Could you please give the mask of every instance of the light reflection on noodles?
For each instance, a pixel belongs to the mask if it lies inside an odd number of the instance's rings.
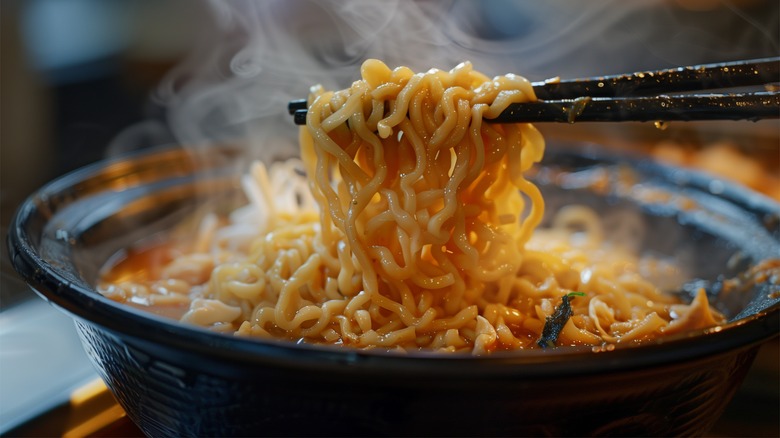
[[[164,267],[144,278],[123,277],[119,266],[107,276],[99,291],[113,299],[157,309],[167,306],[185,322],[243,336],[272,337],[310,342],[405,351],[421,349],[479,354],[500,350],[536,348],[547,319],[571,292],[582,294],[570,299],[573,314],[562,327],[555,345],[595,345],[637,342],[672,333],[717,324],[722,318],[710,310],[703,290],[690,305],[678,303],[639,275],[641,264],[635,253],[644,230],[636,217],[618,217],[631,250],[607,243],[599,213],[583,206],[571,206],[560,211],[551,229],[537,230],[545,206],[538,190],[523,174],[543,157],[544,140],[530,124],[495,125],[483,123],[483,118],[494,117],[511,103],[536,100],[528,80],[513,74],[490,79],[464,63],[448,72],[436,70],[416,74],[404,66],[393,70],[377,60],[368,60],[361,69],[362,79],[341,92],[312,88],[307,126],[300,130],[301,159],[266,165],[256,162],[242,183],[250,203],[222,221],[212,215],[205,220],[191,249],[170,249]],[[671,269],[658,263],[653,269]]]

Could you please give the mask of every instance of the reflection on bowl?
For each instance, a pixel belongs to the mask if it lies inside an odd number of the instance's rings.
[[[230,156],[218,148],[194,154],[180,149],[167,149],[88,167],[48,184],[21,206],[8,238],[14,267],[42,297],[71,314],[89,357],[130,417],[150,436],[169,435],[692,435],[705,433],[717,419],[743,379],[761,342],[778,334],[780,323],[780,294],[760,286],[737,295],[724,293],[712,297],[713,304],[730,319],[722,326],[638,346],[599,351],[578,348],[515,352],[482,357],[417,353],[403,355],[227,336],[188,326],[115,303],[94,291],[100,268],[111,255],[135,243],[158,236],[199,209],[221,208],[239,203],[238,172]],[[600,155],[581,144],[572,149],[552,146],[535,178],[546,197],[548,214],[570,203],[588,204],[605,217],[619,217],[626,211],[638,212],[648,227],[641,246],[648,251],[673,257],[684,254],[690,276],[707,279],[734,275],[756,260],[780,255],[780,206],[767,198],[694,172]]]

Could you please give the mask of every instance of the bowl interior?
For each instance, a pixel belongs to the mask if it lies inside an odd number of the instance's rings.
[[[99,295],[93,290],[102,266],[116,253],[140,242],[164,239],[172,227],[195,228],[199,214],[209,211],[227,212],[244,202],[238,179],[245,165],[228,149],[216,148],[194,152],[183,148],[171,148],[91,166],[54,181],[32,196],[21,208],[8,238],[15,267],[42,296],[79,318],[116,330],[144,338],[143,329],[160,328],[174,335],[179,346],[200,344],[221,345],[253,354],[265,347],[284,352],[319,351],[323,348],[233,338],[190,327],[124,307]],[[550,145],[543,164],[533,177],[545,196],[547,223],[555,212],[569,204],[583,204],[593,208],[618,236],[629,234],[643,251],[665,258],[684,267],[686,277],[710,280],[737,275],[755,261],[780,256],[780,207],[770,199],[706,175],[626,157],[619,157],[590,145]],[[710,333],[726,340],[718,349],[755,343],[777,334],[777,327],[763,322],[750,331],[739,327],[750,321],[778,315],[780,294],[758,286],[740,294],[720,291],[711,297],[713,304],[731,320],[720,333]],[[513,360],[547,361],[552,357],[583,353],[577,349],[542,355],[538,352],[522,352],[512,355]],[[357,353],[325,349],[327,357],[342,360]],[[679,340],[680,349],[685,349],[687,335]],[[567,367],[567,360],[560,359],[559,367]],[[731,338],[722,333],[732,331]]]

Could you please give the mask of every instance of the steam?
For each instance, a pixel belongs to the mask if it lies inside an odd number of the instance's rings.
[[[618,0],[597,0],[586,2],[550,0],[544,2],[509,0],[474,1],[390,0],[230,0],[207,0],[212,19],[188,60],[179,65],[160,86],[155,98],[167,108],[167,125],[180,143],[190,145],[244,141],[248,157],[269,160],[296,154],[297,131],[285,109],[288,100],[305,98],[311,85],[321,83],[327,88],[344,88],[359,77],[359,65],[367,58],[380,58],[390,66],[406,65],[419,72],[434,67],[447,70],[465,60],[472,61],[477,69],[491,76],[510,72],[520,74],[534,81],[554,77],[579,77],[775,55],[780,51],[777,2],[740,2],[648,0],[629,2]]]

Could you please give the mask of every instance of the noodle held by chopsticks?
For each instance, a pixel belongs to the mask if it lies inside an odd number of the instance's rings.
[[[292,171],[293,161],[269,167],[257,162],[244,184],[253,202],[215,234],[208,252],[214,262],[207,282],[191,285],[191,305],[181,320],[247,336],[269,337],[357,347],[410,351],[422,349],[483,354],[498,350],[537,348],[546,320],[565,296],[572,314],[556,328],[557,346],[636,342],[661,336],[668,327],[680,330],[681,321],[692,321],[686,328],[717,323],[719,315],[710,313],[705,296],[688,305],[679,304],[638,275],[636,255],[621,250],[605,250],[599,216],[586,208],[570,210],[564,224],[551,230],[536,230],[545,209],[540,190],[523,175],[544,156],[544,139],[531,124],[489,124],[482,121],[500,114],[509,104],[536,100],[530,82],[514,74],[489,78],[464,63],[447,72],[434,69],[418,74],[403,66],[392,70],[378,60],[367,60],[361,68],[362,78],[340,92],[312,88],[306,125],[299,134],[305,178]],[[140,286],[131,282],[104,286],[103,293],[124,301],[132,288],[146,287],[153,296],[157,279]],[[587,223],[584,243],[573,245],[569,222]],[[686,312],[698,312],[711,318],[685,318]],[[253,231],[242,234],[231,230],[247,230],[247,224],[257,224]]]

